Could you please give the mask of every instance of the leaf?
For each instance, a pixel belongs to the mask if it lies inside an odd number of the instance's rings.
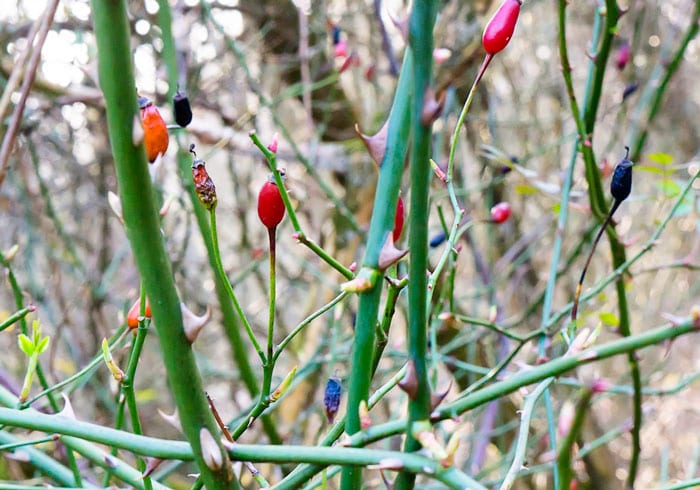
[[[521,195],[530,195],[537,194],[538,190],[534,187],[529,185],[521,184],[517,184],[514,188],[516,192],[517,193]]]
[[[655,166],[647,165],[635,165],[634,168],[635,171],[642,171],[659,175],[664,175],[666,172],[660,168]]]
[[[612,313],[608,312],[604,312],[599,314],[600,321],[609,326],[617,327],[619,324],[619,319]]]
[[[660,153],[656,153],[648,154],[647,157],[654,162],[665,166],[671,164],[673,161],[673,157],[669,154],[658,152]]]
[[[39,343],[37,347],[36,348],[36,353],[39,354],[43,353],[49,345],[50,337],[44,337]]]
[[[681,187],[677,183],[670,179],[663,179],[657,182],[657,186],[664,195],[665,197],[669,198],[673,198],[681,193]]]
[[[24,334],[20,334],[18,337],[18,343],[21,350],[28,356],[33,356],[35,348],[30,338]]]

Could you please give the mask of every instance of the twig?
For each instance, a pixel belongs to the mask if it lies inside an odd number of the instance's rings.
[[[25,105],[31,89],[41,57],[42,48],[46,39],[60,0],[51,0],[47,6],[43,16],[41,25],[37,34],[37,39],[25,73],[25,77],[20,90],[20,97],[14,109],[11,121],[0,148],[0,188],[8,172],[9,159],[21,123]],[[31,47],[31,40],[27,45]]]

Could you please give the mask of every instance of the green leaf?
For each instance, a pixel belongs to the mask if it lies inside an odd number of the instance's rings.
[[[649,165],[635,165],[634,168],[635,171],[642,171],[659,175],[664,175],[666,172],[662,169],[658,167]]]
[[[529,185],[522,184],[518,184],[514,186],[516,193],[517,193],[521,195],[528,195],[537,194],[538,192],[537,188],[534,187]]]
[[[671,164],[673,161],[673,157],[667,153],[657,153],[648,154],[647,157],[654,162],[665,166]]]
[[[36,348],[36,353],[39,354],[43,353],[49,345],[50,337],[44,337],[39,343],[37,347]]]
[[[608,312],[604,312],[599,314],[600,321],[609,326],[617,327],[619,324],[619,319],[612,313]]]
[[[561,203],[559,202],[555,204],[554,204],[552,208],[553,213],[557,214],[558,216],[561,210]]]
[[[657,186],[664,195],[669,198],[673,198],[681,193],[681,187],[677,183],[670,179],[663,179],[657,182]]]
[[[28,356],[33,356],[35,349],[34,345],[29,337],[24,334],[20,334],[18,337],[18,343],[21,350]]]

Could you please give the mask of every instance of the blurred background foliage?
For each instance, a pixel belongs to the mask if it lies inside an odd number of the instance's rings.
[[[151,172],[163,202],[169,205],[162,227],[182,299],[196,312],[212,306],[215,320],[194,345],[208,391],[215,396],[220,412],[232,418],[251,405],[250,395],[241,385],[220,325],[212,272],[175,163],[177,145],[195,143],[218,188],[220,230],[224,264],[255,329],[264,336],[267,304],[266,231],[255,215],[256,192],[267,176],[267,166],[246,135],[254,128],[265,142],[280,132],[279,163],[287,169],[288,185],[307,234],[347,266],[361,259],[363,236],[369,221],[377,171],[354,130],[374,134],[386,118],[405,44],[395,21],[405,18],[410,6],[399,0],[333,0],[308,2],[284,0],[171,1],[181,83],[193,106],[194,122],[185,130],[177,130],[166,156]],[[87,0],[63,0],[56,13],[0,193],[0,248],[20,247],[11,264],[28,304],[33,304],[52,342],[43,362],[49,382],[60,381],[86,364],[99,350],[100,341],[124,324],[125,312],[138,295],[138,277],[122,225],[108,206],[107,191],[118,192],[97,76],[95,43]],[[526,0],[513,43],[492,64],[476,96],[457,155],[457,186],[469,217],[475,221],[455,261],[455,312],[486,319],[496,304],[498,322],[522,332],[538,329],[564,174],[576,138],[559,64],[555,2]],[[604,85],[593,146],[607,187],[610,170],[643,129],[650,134],[637,164],[632,196],[617,213],[617,230],[632,255],[645,243],[689,177],[700,168],[700,41],[691,41],[654,122],[647,124],[649,106],[660,76],[689,26],[694,0],[634,1],[620,23]],[[644,383],[651,390],[646,398],[639,489],[667,480],[696,476],[700,447],[693,427],[699,427],[697,384],[684,383],[700,373],[693,336],[662,350],[639,353]],[[324,428],[323,389],[329,375],[346,376],[355,304],[351,299],[311,324],[280,360],[279,376],[300,365],[296,386],[275,413],[285,442],[314,444]],[[695,191],[675,216],[659,244],[633,267],[627,284],[633,332],[660,325],[664,313],[685,315],[698,300],[700,205]],[[444,165],[458,111],[481,60],[480,29],[498,2],[449,0],[443,3],[435,30],[436,46],[447,50],[434,75],[447,104],[435,128],[434,161]],[[618,431],[610,441],[578,462],[589,488],[622,488],[629,454],[630,387],[627,364],[621,357],[579,370],[579,378],[603,376],[620,387],[619,393],[595,397],[582,443]],[[282,224],[278,240],[278,331],[280,336],[335,296],[342,278],[292,238],[289,223]],[[475,475],[497,481],[506,467],[523,397],[517,393],[501,402],[488,422],[483,408],[465,414],[458,426],[465,436],[457,460]],[[500,360],[507,345],[485,329],[446,322],[437,326],[441,356],[436,378],[439,386],[458,391]],[[135,71],[139,93],[154,99],[169,124],[173,121],[156,1],[129,1]],[[581,161],[576,168],[553,311],[570,302],[596,221],[591,217]],[[177,437],[156,413],[172,411],[154,334],[147,341],[136,388],[146,435]],[[33,0],[8,0],[0,13],[0,88],[4,88],[46,3]],[[582,95],[591,51],[590,38],[596,2],[571,2],[568,9],[568,44],[577,94]],[[78,418],[112,425],[115,411],[114,382],[103,368],[70,395]],[[16,391],[25,367],[14,329],[0,333],[0,383]],[[615,338],[616,302],[610,287],[582,307],[581,321],[592,328],[602,320],[605,338]],[[385,381],[403,363],[406,298],[402,295],[389,347],[374,383]],[[528,463],[534,474],[518,482],[524,488],[545,488],[547,479],[536,466],[547,461],[545,420],[534,419]],[[445,188],[436,178],[432,196],[431,234],[442,233],[439,211],[450,211]],[[405,409],[404,394],[394,391],[373,412],[374,421],[389,420]],[[492,204],[510,201],[514,218],[498,228],[484,223]],[[610,272],[609,250],[601,245],[588,276],[588,287]],[[555,411],[576,391],[573,377],[553,388]],[[14,300],[6,281],[0,291],[0,317],[14,313]],[[8,479],[22,475],[22,467],[0,457],[0,475]],[[536,348],[526,347],[508,371],[536,360]],[[347,54],[334,51],[330,24],[338,25]],[[630,62],[620,70],[614,56],[626,42],[631,48]],[[267,440],[256,426],[243,436],[246,443]],[[382,486],[378,472],[368,472],[368,486]],[[260,465],[272,481],[282,476],[280,470]],[[683,381],[683,389],[656,396]],[[328,194],[335,195],[347,211],[333,204]],[[2,113],[4,134],[11,110]],[[436,314],[444,297],[434,294]],[[431,248],[435,263],[442,246]],[[552,351],[563,348],[555,336]],[[185,483],[186,469],[175,473]]]

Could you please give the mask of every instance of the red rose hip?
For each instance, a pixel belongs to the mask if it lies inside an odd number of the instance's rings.
[[[396,242],[398,241],[401,235],[403,229],[405,216],[404,205],[403,199],[400,195],[398,198],[395,217],[394,224],[393,235],[393,241]]]
[[[509,42],[513,34],[516,25],[520,10],[521,4],[520,0],[505,0],[494,14],[485,27],[482,38],[482,43],[487,53],[493,55],[499,52],[505,48]]]
[[[493,223],[499,224],[503,223],[509,219],[511,212],[511,207],[509,203],[505,202],[501,202],[492,207],[490,212]]]
[[[268,228],[276,228],[283,219],[285,212],[284,202],[281,196],[280,191],[275,182],[274,178],[271,174],[268,179],[261,188],[258,198],[258,215],[262,223]]]

